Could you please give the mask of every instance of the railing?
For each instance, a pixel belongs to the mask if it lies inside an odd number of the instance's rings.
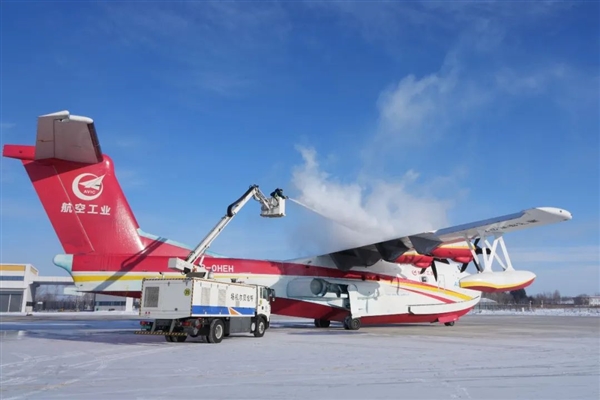
[[[94,301],[90,301],[86,302],[82,301],[78,302],[72,301],[43,301],[42,304],[34,303],[33,307],[33,311],[35,312],[50,311],[48,312],[63,311],[94,311]]]

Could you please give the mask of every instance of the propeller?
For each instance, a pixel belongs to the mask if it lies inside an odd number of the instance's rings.
[[[477,245],[479,244],[480,238],[478,237],[474,242],[473,244],[475,248],[475,252],[477,256],[478,255],[483,254],[483,249]],[[483,270],[476,256],[475,258],[474,256],[473,260],[472,260],[476,267],[479,272],[483,271]],[[460,270],[461,273],[465,271],[467,268],[469,263],[468,262],[462,264]],[[487,255],[491,254],[491,249],[487,248],[485,250]]]
[[[435,263],[436,261],[439,262],[447,264],[449,264],[449,261],[446,259],[437,258],[433,258],[432,263],[431,261],[430,267],[432,270],[435,279],[437,282],[438,278],[437,269]],[[422,268],[420,274],[423,274],[426,270],[428,268]]]
[[[442,262],[440,263],[451,264],[448,260],[444,258],[437,258],[433,257],[431,264],[427,267],[421,269],[420,274],[423,274],[427,268],[431,268],[436,282],[438,279],[438,275],[436,266],[435,262]],[[478,246],[480,239],[479,237],[475,239],[473,244],[475,248],[475,254],[478,255],[483,254],[483,249]],[[476,267],[479,272],[482,272],[483,270],[476,256],[472,260]],[[462,273],[467,269],[469,262],[461,264],[460,271]],[[485,250],[488,255],[491,253],[491,249],[487,248]]]

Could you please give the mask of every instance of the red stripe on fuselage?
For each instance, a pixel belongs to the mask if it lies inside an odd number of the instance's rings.
[[[216,273],[227,272],[234,274],[245,274],[307,276],[350,279],[381,280],[393,281],[396,277],[372,272],[352,271],[347,272],[332,268],[276,261],[205,257],[203,262],[209,270],[214,268]],[[95,272],[99,271],[108,272],[174,272],[168,268],[168,259],[175,256],[118,255],[74,255],[73,272]]]
[[[428,293],[410,289],[405,287],[402,287],[402,289],[408,291],[418,294],[427,296],[443,302],[448,304],[449,303],[454,303],[455,301],[438,296]]]
[[[380,273],[357,271],[343,271],[333,268],[300,264],[295,263],[258,260],[205,257],[204,264],[210,269],[214,269],[216,273],[230,273],[234,275],[274,275],[348,279],[370,281],[384,281],[416,284],[437,289],[437,286],[431,285]],[[127,272],[131,273],[138,272],[174,272],[167,267],[169,257],[163,256],[127,256],[119,255],[111,256],[75,255],[73,266],[73,272]],[[435,296],[442,301],[447,302],[453,301]],[[421,294],[425,293],[415,292]]]
[[[446,313],[421,315],[409,314],[386,315],[378,316],[364,316],[360,318],[362,326],[363,325],[392,324],[413,323],[431,323],[438,322],[438,319],[446,317],[452,317],[451,320],[456,320],[469,312],[474,307],[470,307],[464,310]]]

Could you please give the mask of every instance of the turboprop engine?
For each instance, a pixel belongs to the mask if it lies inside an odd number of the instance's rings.
[[[340,285],[333,283],[328,282],[322,279],[314,278],[310,283],[310,289],[312,293],[316,296],[320,296],[321,297],[328,293],[335,293],[339,298],[342,293],[347,293],[347,285]]]
[[[395,260],[396,263],[405,264],[411,264],[422,269],[420,273],[424,273],[427,268],[431,268],[436,281],[438,280],[436,262],[448,264],[450,260],[462,264],[460,269],[462,273],[470,262],[474,262],[478,270],[482,271],[476,258],[479,255],[484,254],[489,255],[492,251],[488,248],[483,249],[478,246],[479,238],[472,244],[473,250],[468,246],[462,247],[456,247],[455,245],[441,246],[433,248],[429,246],[437,246],[437,243],[433,240],[425,238],[412,238],[411,241],[415,247],[414,252],[408,252],[401,255]]]
[[[488,293],[512,291],[527,287],[532,284],[536,276],[533,272],[520,270],[506,270],[508,271],[496,272],[490,271],[482,272],[464,277],[459,282],[459,286],[462,288],[475,290]]]

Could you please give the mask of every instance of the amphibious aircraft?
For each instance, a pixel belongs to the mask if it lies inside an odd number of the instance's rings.
[[[529,286],[536,277],[532,272],[514,269],[503,239],[503,234],[573,219],[567,210],[541,206],[494,218],[387,240],[306,258],[283,261],[230,258],[208,252],[202,262],[217,280],[234,280],[270,286],[276,294],[271,310],[275,314],[313,319],[316,327],[329,327],[331,321],[342,322],[345,329],[356,330],[363,324],[409,323],[435,322],[451,325],[479,302],[482,292],[515,290]],[[66,270],[72,277],[78,290],[140,298],[142,278],[182,275],[167,266],[172,257],[186,258],[192,247],[142,231],[117,179],[112,159],[102,152],[93,119],[63,111],[38,117],[36,145],[4,145],[3,156],[21,160],[64,250],[53,258],[54,264]],[[472,262],[476,271],[472,275],[465,271]],[[494,260],[502,267],[498,272],[491,269]]]

